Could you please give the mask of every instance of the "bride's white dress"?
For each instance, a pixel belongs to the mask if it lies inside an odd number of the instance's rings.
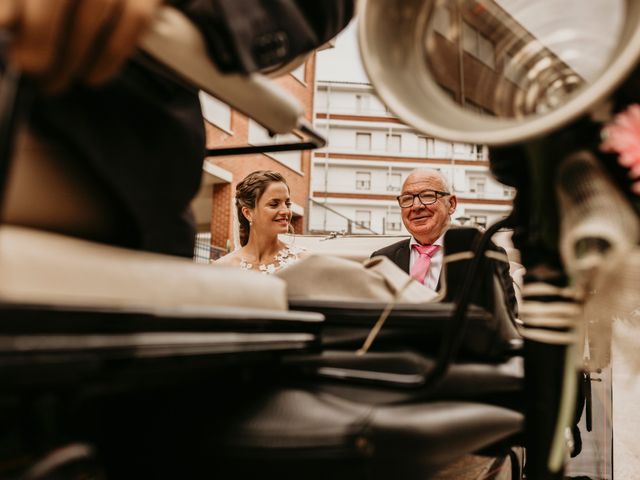
[[[274,257],[274,261],[272,263],[255,265],[246,261],[244,258],[241,259],[240,268],[244,270],[255,270],[267,274],[271,274],[275,273],[289,265],[294,263],[299,260],[301,253],[306,251],[304,248],[293,245],[288,245],[277,253]]]

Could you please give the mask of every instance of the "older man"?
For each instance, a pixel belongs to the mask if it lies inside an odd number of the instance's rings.
[[[386,256],[415,279],[430,289],[437,290],[443,265],[443,245],[444,235],[451,223],[451,216],[457,207],[457,198],[451,192],[447,181],[439,171],[428,169],[418,169],[410,173],[403,185],[401,194],[397,197],[404,225],[411,235],[410,239],[401,241],[374,252],[371,256]],[[517,301],[507,262],[490,260],[489,263],[499,282],[505,299],[507,311],[515,317],[517,310]],[[472,301],[488,308],[493,308],[492,300],[487,298],[486,291],[481,288],[475,292]],[[489,249],[501,253],[506,258],[505,250],[490,242]],[[449,280],[450,284],[462,279],[454,275]],[[472,238],[465,235],[461,239],[468,238],[470,243],[466,248],[471,249]]]
[[[404,240],[374,252],[372,256],[382,255],[387,257],[418,281],[427,287],[435,290],[438,284],[442,267],[443,253],[443,237],[451,222],[451,216],[457,207],[457,198],[451,192],[447,181],[439,171],[428,169],[418,169],[410,173],[403,185],[401,194],[397,197],[404,225],[412,236],[409,240]]]
[[[389,258],[412,277],[430,289],[437,290],[443,263],[444,236],[451,223],[451,215],[456,211],[457,199],[451,190],[446,179],[439,171],[430,169],[419,169],[411,172],[403,184],[401,193],[397,198],[400,207],[403,222],[411,237],[374,252],[371,257],[381,255]],[[467,455],[446,467],[435,476],[434,480],[493,478],[497,479],[510,478],[510,460],[505,457],[491,458],[472,455]],[[507,310],[515,315],[517,306],[508,264],[497,261],[494,265],[503,288]],[[505,253],[501,248],[491,245],[491,248]]]

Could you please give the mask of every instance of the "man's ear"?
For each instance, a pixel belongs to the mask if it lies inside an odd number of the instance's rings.
[[[455,212],[457,205],[457,198],[455,195],[451,195],[449,198],[449,211],[448,209],[449,215],[451,215]]]

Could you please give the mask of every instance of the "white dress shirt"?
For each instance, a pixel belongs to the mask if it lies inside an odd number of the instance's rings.
[[[444,254],[443,249],[443,245],[444,234],[436,240],[432,245],[437,245],[441,247],[438,250],[431,258],[431,262],[427,273],[424,280],[423,285],[435,291],[436,291],[442,268]],[[419,254],[417,250],[413,248],[413,245],[421,245],[412,235],[410,242],[410,251],[409,272],[418,258],[419,258]]]

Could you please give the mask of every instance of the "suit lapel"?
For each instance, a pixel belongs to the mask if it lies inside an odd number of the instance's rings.
[[[409,266],[410,262],[410,239],[406,240],[406,242],[403,242],[396,251],[394,261],[405,273],[409,274],[410,272]]]

